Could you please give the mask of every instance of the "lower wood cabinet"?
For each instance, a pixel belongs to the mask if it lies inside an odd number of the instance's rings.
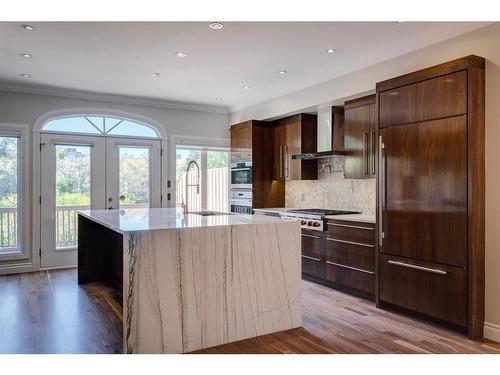
[[[458,327],[467,328],[467,315],[466,272],[464,268],[413,260],[405,258],[379,254],[379,304],[387,304],[421,314]]]
[[[325,278],[325,249],[323,236],[317,232],[313,231],[302,230],[302,274],[319,278]]]
[[[328,220],[326,224],[326,231],[320,232],[302,230],[302,272],[304,277],[331,287],[335,288],[367,298],[374,299],[375,285],[375,247],[374,224],[337,220]]]

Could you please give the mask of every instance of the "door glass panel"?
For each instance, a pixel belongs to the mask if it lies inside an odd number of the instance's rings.
[[[188,177],[186,173],[187,166],[190,161],[195,161],[200,169],[201,171],[201,151],[194,149],[186,149],[176,148],[176,203],[177,207],[183,207],[186,203],[186,197],[188,204],[188,211],[196,211],[201,209],[201,172],[199,175],[195,164],[191,164]],[[199,184],[200,187],[192,186],[187,186],[187,198],[186,195],[186,181],[188,185],[194,185]]]
[[[0,252],[5,251],[9,251],[20,248],[18,241],[19,236],[18,231],[19,225],[18,188],[18,156],[19,138],[0,136]]]
[[[119,147],[119,204],[120,208],[148,208],[150,205],[150,187],[149,162],[150,152],[149,148],[139,147]]]
[[[229,189],[228,180],[228,151],[208,150],[207,153],[207,203],[206,207],[210,210],[217,211],[228,212],[228,187]]]
[[[59,145],[55,145],[56,170],[55,213],[56,249],[63,249],[72,248],[77,245],[77,210],[90,209],[91,192],[90,187],[91,180],[90,175],[90,162],[91,146]]]

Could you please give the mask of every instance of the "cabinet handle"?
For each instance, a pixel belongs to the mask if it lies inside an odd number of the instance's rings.
[[[288,178],[289,176],[289,160],[288,151],[288,147],[286,144],[284,147],[284,151],[285,169],[285,178]]]
[[[316,239],[321,239],[321,237],[319,236],[312,235],[306,234],[302,234],[303,237],[308,237]]]
[[[317,262],[321,261],[321,258],[317,258],[309,256],[303,255],[302,256],[302,257],[310,260],[317,261]]]
[[[371,174],[376,174],[376,150],[375,152],[376,146],[376,140],[375,133],[373,130],[371,133]]]
[[[442,275],[446,275],[447,273],[446,271],[439,269],[432,268],[420,266],[408,263],[396,261],[388,260],[388,263],[394,265],[409,268],[423,271]]]
[[[374,228],[359,226],[343,224],[333,223],[327,222],[326,224],[330,226],[335,226],[351,228],[367,230],[369,230],[373,231],[374,229]]]
[[[280,146],[279,155],[279,179],[282,179],[283,177],[283,168],[284,170],[283,163],[283,146]]]
[[[379,231],[378,235],[379,239],[379,246],[383,246],[384,232],[384,226],[383,213],[385,209],[385,177],[386,161],[384,156],[385,145],[381,134],[379,137],[379,182],[379,209],[378,216],[379,214],[378,227]]]
[[[363,133],[363,173],[366,175],[368,175],[368,151],[368,133]]]
[[[348,266],[343,264],[335,263],[337,262],[326,261],[327,264],[334,265],[340,267],[349,269],[365,273],[373,275],[375,273],[372,271],[370,271],[354,267]]]
[[[330,238],[327,237],[326,240],[329,241],[344,243],[349,244],[361,246],[372,248],[374,248],[374,245],[364,244],[362,243],[349,241],[336,239]]]

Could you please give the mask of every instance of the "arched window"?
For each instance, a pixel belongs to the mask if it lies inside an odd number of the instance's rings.
[[[161,138],[159,132],[152,126],[142,122],[118,116],[88,115],[75,115],[53,118],[47,121],[42,127],[42,131],[65,133],[72,133],[87,134],[105,136],[123,136],[134,137]]]

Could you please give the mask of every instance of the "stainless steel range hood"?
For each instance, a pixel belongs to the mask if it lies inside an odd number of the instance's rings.
[[[332,106],[318,110],[317,118],[317,152],[309,153],[305,153],[292,155],[292,159],[308,160],[329,157],[336,155],[344,155],[343,139],[344,135],[343,129],[344,119],[344,111],[343,107],[330,107]]]

